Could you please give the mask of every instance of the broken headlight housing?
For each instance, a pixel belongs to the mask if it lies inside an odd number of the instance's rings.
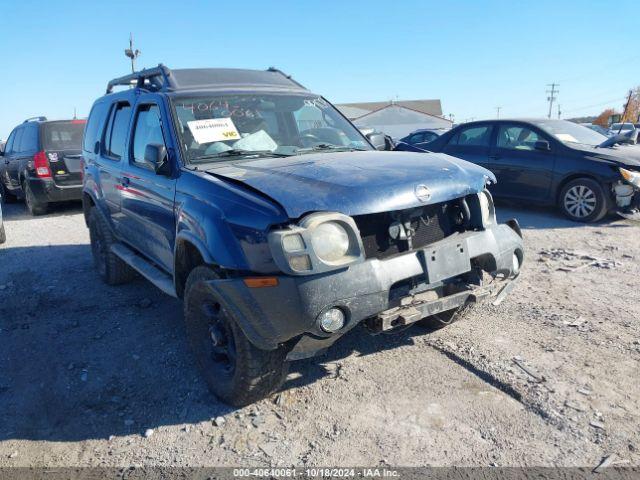
[[[635,187],[640,189],[640,172],[633,171],[622,168],[619,168],[619,172],[624,180]]]
[[[478,193],[478,199],[480,208],[481,220],[483,228],[487,228],[496,223],[495,209],[493,200],[491,195],[487,190]]]
[[[298,224],[285,229],[273,231],[269,235],[269,242],[274,260],[280,269],[286,273],[296,275],[314,274],[333,270],[364,261],[364,251],[358,229],[354,221],[351,217],[338,213],[314,213],[303,218]]]

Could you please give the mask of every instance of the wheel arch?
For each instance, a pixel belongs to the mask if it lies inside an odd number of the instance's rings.
[[[196,237],[188,231],[184,231],[177,235],[174,252],[174,284],[179,298],[183,297],[186,282],[190,272],[196,267],[200,265],[215,265],[215,261],[202,242]]]

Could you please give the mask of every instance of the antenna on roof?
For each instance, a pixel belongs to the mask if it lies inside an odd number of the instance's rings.
[[[131,59],[131,65],[132,73],[136,72],[135,71],[135,61],[141,53],[141,51],[137,49],[135,49],[134,50],[132,33],[130,33],[129,48],[124,50],[124,52],[127,57]]]

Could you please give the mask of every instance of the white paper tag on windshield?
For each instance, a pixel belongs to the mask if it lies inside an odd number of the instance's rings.
[[[231,118],[218,118],[212,119],[188,121],[187,124],[196,142],[200,144],[204,144],[218,141],[237,140],[241,138]]]
[[[564,133],[556,133],[555,136],[560,140],[564,142],[569,142],[578,143],[576,139],[572,135]]]

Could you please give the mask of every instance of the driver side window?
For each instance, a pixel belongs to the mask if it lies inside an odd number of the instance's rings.
[[[144,159],[145,149],[148,144],[156,144],[165,145],[161,124],[160,113],[157,105],[144,105],[139,108],[134,128],[133,147],[133,153],[132,160],[135,165],[145,168],[150,168]]]

